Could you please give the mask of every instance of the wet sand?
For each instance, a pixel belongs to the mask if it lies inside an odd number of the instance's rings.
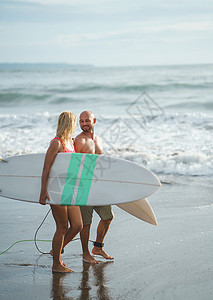
[[[41,255],[35,247],[34,242],[29,241],[18,243],[8,251],[0,256],[0,299],[105,299],[109,300],[120,299],[164,299],[194,299],[213,299],[213,287],[212,283],[213,273],[213,188],[210,179],[191,178],[170,178],[168,176],[161,181],[167,181],[159,192],[149,198],[158,220],[159,225],[156,227],[143,222],[114,206],[115,217],[105,241],[105,251],[116,258],[112,263],[101,259],[99,265],[90,265],[82,262],[81,247],[79,240],[72,242],[65,250],[63,257],[68,266],[76,272],[69,274],[51,274],[52,259],[51,255]],[[42,221],[49,208],[34,204],[8,200],[0,198],[1,203],[0,218],[0,253],[18,240],[33,239],[36,230]],[[54,232],[54,224],[50,213],[36,238],[41,239],[51,239]],[[51,247],[51,242],[38,242],[39,248],[46,253]],[[95,216],[91,231],[91,239],[95,240],[98,217]]]

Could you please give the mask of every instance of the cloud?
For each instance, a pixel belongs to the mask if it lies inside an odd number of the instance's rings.
[[[164,34],[164,40],[165,38],[165,34],[174,32],[178,33],[179,32],[183,32],[188,33],[204,31],[213,31],[213,22],[189,22],[187,23],[180,23],[171,25],[167,24],[163,25],[155,24],[156,25],[150,24],[144,24],[139,26],[139,23],[135,28],[123,30],[112,31],[104,32],[82,33],[74,34],[76,33],[70,34],[58,35],[56,39],[56,43],[60,45],[71,46],[77,46],[87,44],[88,42],[103,41],[111,40],[116,39],[122,40],[128,42],[129,40],[136,39],[142,35],[160,33]],[[170,40],[175,40],[174,35]],[[166,39],[169,40],[169,37]]]
[[[104,42],[113,38],[113,37],[117,37],[121,35],[121,33],[115,32],[109,32],[105,33],[89,33],[75,34],[71,34],[61,35],[57,36],[56,40],[56,44],[65,46],[69,47],[73,47],[85,45],[89,43],[92,43],[100,41]]]
[[[161,32],[170,30],[171,31],[206,31],[213,30],[213,22],[180,22],[182,23],[170,24],[164,24],[164,25],[156,23],[157,24],[150,24],[144,25],[146,24],[137,23],[138,27],[138,31],[143,32],[143,31],[150,32]]]
[[[212,16],[211,12],[213,8],[213,3],[207,0],[204,6],[202,0],[187,1],[161,0],[158,1],[154,0],[133,0],[135,1],[127,0],[1,0],[0,3],[1,17],[1,21],[8,22],[43,22],[45,23],[50,22],[65,22],[69,23],[74,22],[79,24],[82,23],[97,23],[102,24],[105,22],[108,26],[113,23],[116,27],[118,23],[122,24],[136,21],[140,22],[140,20],[153,22],[157,21],[162,22],[170,22],[183,20],[182,21],[203,20],[207,21],[212,20]]]
[[[92,4],[97,4],[102,3],[115,2],[112,0],[13,0],[13,2],[22,3],[43,4],[41,5],[75,5]]]
[[[183,22],[185,23],[181,23],[168,26],[169,25],[165,26],[169,28],[168,29],[178,30],[183,31],[206,31],[213,30],[213,23],[211,22]]]
[[[114,61],[117,65],[116,58],[122,65],[122,58],[125,63],[131,56],[134,61],[141,60],[141,56],[146,57],[155,52],[158,58],[159,52],[164,53],[172,48],[175,59],[179,56],[178,44],[183,50],[186,45],[191,52],[195,49],[200,49],[200,59],[203,59],[202,53],[208,50],[210,56],[212,52],[213,21],[212,16],[213,1],[189,0],[184,1],[168,0],[133,0],[14,0],[0,0],[1,18],[0,24],[1,38],[1,50],[4,55],[4,60],[25,60],[25,56],[38,60],[53,60],[59,57],[69,61],[71,56],[73,60],[83,61],[90,60],[101,64],[101,60],[111,61],[115,52]]]

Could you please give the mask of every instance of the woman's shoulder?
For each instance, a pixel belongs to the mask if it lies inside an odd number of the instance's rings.
[[[57,141],[58,141],[62,142],[60,138],[56,136],[56,137],[53,138],[50,143],[51,143],[56,140]]]
[[[60,151],[62,147],[63,149],[63,145],[61,139],[57,137],[53,138],[50,142],[50,146],[55,147],[53,148],[58,148]]]

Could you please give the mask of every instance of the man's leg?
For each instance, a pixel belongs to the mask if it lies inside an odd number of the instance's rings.
[[[114,259],[114,258],[106,253],[102,248],[104,239],[109,229],[111,223],[113,219],[114,215],[112,211],[112,207],[109,205],[105,206],[101,206],[95,207],[94,208],[96,212],[100,216],[101,220],[99,223],[97,230],[97,234],[96,241],[92,250],[92,253],[95,255],[100,255],[104,257],[106,259]]]
[[[95,264],[99,262],[98,261],[94,259],[91,255],[89,251],[88,242],[89,244],[89,239],[90,229],[91,225],[90,224],[88,225],[84,225],[83,228],[80,233],[82,248],[83,254],[83,258],[84,262],[91,263]]]
[[[92,252],[94,255],[98,255],[102,256],[106,259],[114,259],[114,258],[106,253],[102,248],[103,242],[106,235],[109,229],[110,225],[112,221],[112,219],[107,219],[109,220],[102,220],[100,221],[97,229],[97,233],[96,242],[93,247]]]
[[[90,229],[92,220],[93,208],[94,207],[80,207],[82,216],[83,224],[83,228],[80,233],[81,243],[82,244],[83,258],[84,262],[96,264],[98,261],[94,259],[91,255],[89,251],[89,247],[88,245],[89,241]]]

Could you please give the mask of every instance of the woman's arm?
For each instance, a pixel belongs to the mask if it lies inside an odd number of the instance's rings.
[[[47,183],[49,175],[50,170],[53,163],[57,154],[62,150],[63,152],[63,146],[62,146],[60,141],[58,140],[54,140],[50,145],[47,151],[45,158],[44,164],[41,181],[41,190],[39,202],[44,205],[46,204],[46,199],[50,200],[49,199],[49,196],[47,190]]]

